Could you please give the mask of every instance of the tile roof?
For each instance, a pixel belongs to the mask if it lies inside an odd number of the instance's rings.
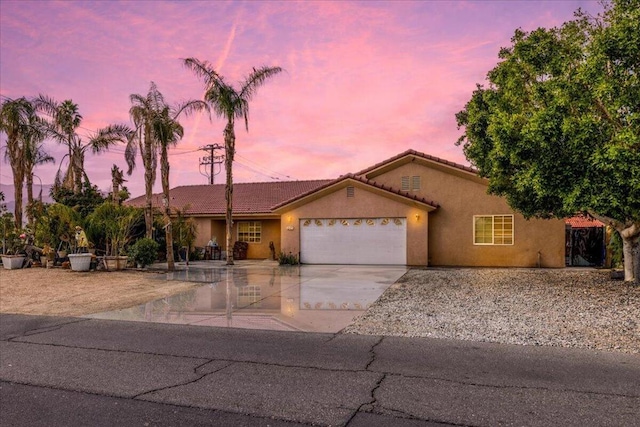
[[[288,181],[241,183],[233,183],[233,207],[234,215],[249,214],[263,214],[272,212],[272,207],[285,201],[313,191],[333,180],[309,180],[307,181]],[[225,184],[215,184],[213,185],[193,185],[176,187],[170,190],[171,206],[178,209],[184,209],[186,214],[195,215],[224,215],[226,211],[225,194]],[[145,203],[145,195],[127,201],[127,204],[142,207]],[[162,194],[153,194],[153,207],[162,207]]]
[[[333,180],[285,181],[269,182],[239,183],[234,184],[233,207],[234,214],[238,215],[247,214],[271,214],[274,210],[307,196],[317,191],[338,183],[346,179],[352,179],[373,187],[437,208],[440,207],[437,203],[404,191],[380,184],[364,177],[367,173],[407,156],[411,155],[435,162],[477,175],[476,169],[410,149],[406,151],[354,174],[350,173]],[[196,185],[176,187],[170,190],[172,208],[183,209],[185,214],[194,215],[224,215],[226,210],[224,195],[224,183],[214,185]],[[145,195],[126,201],[127,204],[141,207],[145,206]],[[153,194],[153,207],[160,207],[162,203],[161,194]]]
[[[325,188],[329,187],[347,179],[351,179],[371,186],[376,188],[381,189],[400,196],[423,203],[435,208],[440,207],[437,203],[404,191],[399,190],[392,187],[377,183],[376,182],[357,175],[349,173],[331,181],[326,182],[325,184],[307,192],[296,196],[279,204],[272,207],[273,211],[277,209]]]
[[[380,162],[357,173],[354,175],[363,175],[369,172],[409,155],[413,155],[424,159],[429,160],[459,169],[469,173],[478,174],[478,171],[474,168],[453,162],[437,157],[433,156],[411,149],[406,151],[388,159],[384,161]]]
[[[573,228],[581,228],[598,227],[602,227],[606,225],[598,220],[589,216],[582,215],[578,215],[573,217],[565,219],[565,223]]]

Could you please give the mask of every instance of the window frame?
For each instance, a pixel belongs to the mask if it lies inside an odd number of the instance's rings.
[[[262,221],[238,221],[237,232],[237,241],[245,242],[251,244],[260,244],[262,235]],[[241,226],[246,226],[249,228],[245,231],[241,231]],[[246,240],[243,240],[245,235],[247,236]],[[241,232],[243,236],[243,239],[241,239]]]
[[[513,246],[515,243],[515,222],[513,214],[492,214],[488,215],[473,215],[473,233],[472,237],[474,245],[481,246]],[[491,242],[478,242],[476,230],[478,223],[478,219],[482,218],[486,219],[491,217],[491,231],[490,229]],[[508,235],[504,226],[508,221],[504,220],[509,217],[511,226],[510,232]],[[501,218],[502,229],[496,229],[496,218]],[[496,240],[499,240],[502,239],[502,243],[496,243]],[[505,242],[510,236],[510,242]],[[484,235],[487,236],[487,232],[485,231]]]

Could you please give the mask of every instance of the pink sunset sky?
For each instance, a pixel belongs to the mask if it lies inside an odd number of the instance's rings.
[[[130,93],[146,94],[153,80],[169,103],[202,98],[203,84],[183,66],[180,58],[193,57],[211,62],[229,82],[240,82],[254,66],[279,65],[287,71],[266,82],[250,105],[249,133],[238,123],[234,182],[332,178],[370,166],[410,148],[468,165],[456,141],[462,132],[456,126],[455,113],[462,109],[478,82],[483,84],[487,72],[496,64],[499,47],[508,46],[514,30],[557,26],[572,18],[579,7],[595,15],[603,9],[597,1],[367,1],[363,2],[293,1],[181,1],[177,2],[145,1],[0,1],[0,92],[3,99],[45,94],[59,101],[73,99],[84,118],[79,134],[86,135],[110,123],[131,124],[128,113]],[[171,153],[171,186],[208,183],[199,170],[200,146],[222,142],[223,120],[215,117],[211,121],[204,115],[181,120],[186,136]],[[88,154],[85,165],[92,183],[109,192],[111,167],[114,163],[126,170],[123,145],[99,156]],[[56,165],[41,166],[35,171],[45,184],[52,183],[65,149],[50,141],[45,149],[57,159]],[[134,197],[144,193],[143,171],[140,161],[126,184]],[[12,184],[10,166],[2,161],[0,183]],[[216,183],[224,183],[224,173],[216,176]],[[5,134],[1,136],[4,156]],[[154,189],[160,191],[159,177]]]

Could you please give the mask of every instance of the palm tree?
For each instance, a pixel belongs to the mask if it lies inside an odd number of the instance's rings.
[[[24,159],[26,142],[30,133],[37,119],[33,105],[27,98],[22,97],[14,100],[8,99],[3,102],[0,112],[0,131],[6,133],[7,137],[5,159],[11,165],[13,177],[15,198],[15,206],[14,213],[16,228],[22,228],[22,213],[23,185],[25,178],[25,164]]]
[[[145,194],[146,198],[145,211],[146,237],[151,238],[153,222],[152,189],[156,177],[157,157],[159,150],[161,159],[161,178],[163,194],[163,213],[165,224],[166,245],[168,268],[171,272],[175,269],[173,247],[173,238],[170,219],[169,174],[170,167],[168,157],[168,148],[177,144],[184,134],[184,129],[178,121],[178,117],[182,114],[188,115],[196,111],[209,110],[208,106],[205,102],[196,100],[189,100],[175,106],[169,106],[155,84],[151,81],[150,90],[146,96],[132,94],[130,98],[133,105],[130,110],[130,115],[136,127],[136,131],[128,143],[125,152],[125,158],[129,167],[128,174],[130,175],[134,169],[137,150],[139,147],[145,170]]]
[[[168,107],[166,107],[158,117],[154,120],[153,129],[156,136],[160,151],[161,176],[161,180],[163,195],[163,203],[164,211],[166,250],[167,254],[168,270],[172,272],[175,268],[174,262],[173,241],[173,236],[170,216],[169,175],[170,166],[168,158],[168,150],[169,146],[175,146],[184,134],[184,129],[177,121],[171,118]]]
[[[49,134],[55,138],[58,142],[67,146],[68,150],[68,167],[64,177],[63,187],[74,191],[76,179],[82,178],[73,176],[76,170],[73,163],[73,152],[74,148],[77,144],[77,137],[76,130],[80,125],[83,118],[78,111],[78,105],[74,103],[70,100],[66,100],[60,103],[45,95],[40,94],[33,102],[37,110],[50,116],[51,120],[47,121]]]
[[[226,212],[226,233],[227,265],[233,265],[232,240],[233,227],[232,216],[233,183],[232,178],[232,168],[235,152],[235,118],[244,119],[246,130],[248,131],[249,102],[253,97],[260,86],[269,78],[281,72],[282,67],[268,67],[264,66],[258,69],[254,68],[241,84],[239,91],[224,81],[223,77],[216,72],[211,64],[206,61],[201,61],[195,58],[188,58],[184,60],[184,65],[195,73],[197,77],[202,78],[205,84],[205,93],[204,98],[211,106],[219,117],[226,119],[227,123],[223,132],[225,143],[225,159],[226,179],[225,190]]]
[[[152,81],[149,91],[146,96],[135,94],[130,94],[130,100],[132,104],[129,113],[135,127],[133,137],[128,141],[125,153],[125,158],[128,165],[127,175],[131,175],[134,168],[137,151],[139,148],[144,169],[145,191],[145,204],[144,213],[147,238],[152,238],[153,217],[152,206],[153,185],[156,179],[157,159],[152,132],[152,124],[154,115],[164,107],[165,103],[162,95],[157,88],[157,86]]]
[[[89,182],[84,166],[85,154],[89,149],[96,155],[108,150],[114,144],[128,142],[132,132],[126,125],[109,125],[100,129],[90,137],[85,144],[77,132],[83,119],[78,110],[78,105],[69,100],[59,103],[51,98],[41,94],[33,101],[37,110],[49,115],[53,119],[46,121],[48,134],[62,144],[68,146],[69,165],[63,181],[63,186],[78,194],[82,192],[83,179]]]
[[[26,135],[23,158],[27,192],[27,206],[32,206],[34,201],[33,194],[33,186],[34,168],[39,165],[47,163],[54,163],[55,159],[43,150],[42,144],[45,138],[45,131],[39,126],[30,128],[30,132]],[[27,209],[27,220],[29,224],[34,224],[34,218],[32,209]]]
[[[112,183],[112,200],[113,204],[118,205],[120,204],[120,188],[125,181],[123,176],[123,172],[118,166],[114,164],[111,169]]]

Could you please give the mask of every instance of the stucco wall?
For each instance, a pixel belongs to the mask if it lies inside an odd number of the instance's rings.
[[[400,188],[402,176],[421,176],[421,190],[411,192],[441,205],[429,215],[429,265],[439,266],[481,266],[532,267],[537,265],[539,252],[542,267],[563,267],[565,262],[564,257],[564,222],[560,220],[525,220],[523,216],[510,209],[503,198],[486,194],[487,186],[476,178],[469,179],[442,170],[440,166],[430,167],[428,163],[417,160],[406,164],[373,178],[376,182]],[[473,245],[473,215],[486,215],[514,214],[514,244],[501,246]]]
[[[213,234],[211,229],[212,221],[208,218],[194,218],[196,226],[196,238],[194,246],[199,247],[203,247],[206,245]]]
[[[354,197],[347,198],[346,188],[339,188],[334,191],[304,205],[285,212],[281,215],[282,230],[281,239],[283,252],[299,255],[300,249],[300,241],[299,220],[310,218],[371,218],[400,217],[407,218],[407,264],[412,265],[427,265],[428,253],[428,235],[429,215],[425,210],[418,207],[408,205],[371,192],[356,183]],[[416,214],[420,217],[416,220]]]
[[[280,248],[280,219],[235,218],[232,237],[232,244],[236,243],[238,232],[238,223],[242,221],[260,221],[262,224],[262,234],[260,243],[249,243],[247,255],[247,259],[268,259],[271,255],[268,242],[273,241],[276,249],[276,256]],[[212,237],[215,236],[218,244],[222,250],[226,250],[226,232],[225,221],[222,219],[198,218],[196,222],[198,226],[198,235],[196,241],[196,246],[205,246]]]

